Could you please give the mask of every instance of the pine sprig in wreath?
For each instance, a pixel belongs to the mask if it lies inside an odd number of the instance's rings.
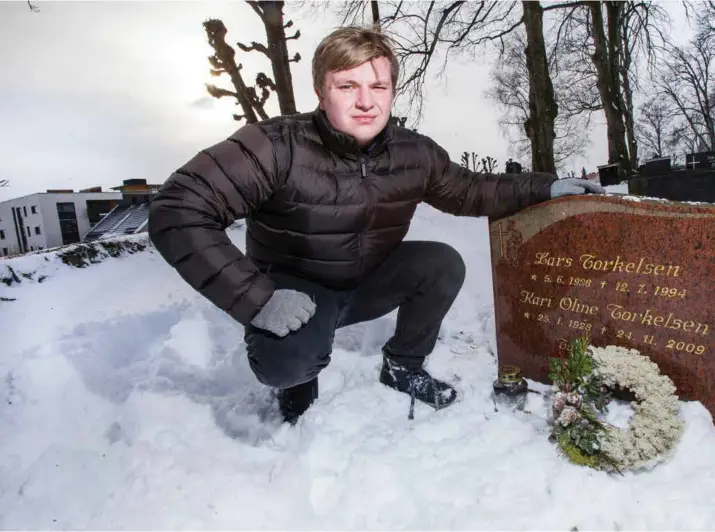
[[[551,358],[549,365],[549,377],[557,388],[552,407],[554,422],[551,439],[556,442],[563,453],[574,463],[599,468],[602,460],[609,461],[602,451],[601,441],[607,434],[603,422],[599,421],[597,412],[605,413],[611,398],[610,391],[598,374],[593,371],[598,367],[588,348],[590,342],[586,337],[573,339],[567,354],[561,352],[559,358]]]

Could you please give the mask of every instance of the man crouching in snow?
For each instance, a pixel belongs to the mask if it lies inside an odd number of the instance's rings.
[[[369,29],[341,28],[328,35],[318,46],[312,63],[314,88],[320,105],[311,113],[277,117],[241,127],[230,138],[204,150],[172,174],[150,206],[149,236],[159,252],[192,287],[244,325],[249,363],[259,381],[278,390],[280,409],[285,421],[294,422],[318,396],[318,374],[329,364],[335,329],[381,317],[399,308],[395,333],[384,346],[380,382],[438,409],[453,404],[457,395],[453,386],[433,378],[422,365],[435,346],[442,321],[463,285],[465,265],[457,250],[441,242],[403,241],[417,205],[423,201],[444,212],[460,216],[503,216],[557,196],[604,190],[580,178],[559,180],[554,175],[534,173],[514,175],[476,174],[451,161],[447,152],[428,137],[388,124],[398,75],[398,64],[386,36]],[[241,217],[247,219],[246,255],[231,243],[224,230]]]

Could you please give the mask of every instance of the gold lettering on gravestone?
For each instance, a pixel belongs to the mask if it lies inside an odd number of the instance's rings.
[[[695,339],[707,336],[710,331],[710,325],[682,316],[676,311],[660,312],[647,308],[643,311],[637,311],[620,304],[608,303],[604,309],[583,299],[584,295],[561,297],[554,306],[553,298],[539,295],[533,290],[521,290],[520,303],[545,309],[554,309],[576,314],[579,319],[573,320],[544,312],[538,313],[524,312],[524,317],[554,326],[604,335],[607,327],[597,326],[589,320],[603,310],[614,320],[635,325],[685,333],[694,340],[689,341],[673,338],[665,338],[665,345],[658,346],[652,334],[640,335],[645,346],[698,355],[704,355],[708,350],[707,342],[700,343]],[[581,254],[578,258],[543,251],[535,253],[533,264],[558,269],[580,268],[585,271],[628,274],[621,280],[603,280],[594,284],[593,279],[586,276],[550,274],[543,275],[531,274],[530,279],[534,282],[542,282],[548,285],[568,286],[603,291],[611,290],[641,297],[654,297],[672,301],[682,300],[687,296],[687,290],[673,286],[655,285],[623,280],[633,275],[659,277],[683,278],[681,265],[663,264],[641,257],[634,261],[624,260],[619,254],[614,258],[602,257],[594,253]],[[639,335],[625,328],[615,331],[616,338],[639,343]],[[560,349],[565,348],[566,340],[562,338],[558,339]]]
[[[583,270],[624,273],[655,276],[680,277],[680,265],[662,264],[647,261],[643,256],[636,262],[625,262],[620,255],[610,260],[602,258],[595,254],[589,253],[580,255],[577,262]],[[533,264],[561,268],[571,268],[575,263],[573,257],[563,256],[554,256],[549,252],[536,252]]]
[[[563,297],[559,302],[559,308],[568,311],[582,314],[593,315],[597,314],[599,307],[594,305],[589,305],[582,302],[577,298],[567,297]]]
[[[682,318],[677,317],[670,311],[667,316],[654,314],[650,309],[646,309],[645,313],[640,313],[626,309],[622,305],[610,304],[606,306],[612,318],[624,321],[635,322],[646,326],[661,327],[673,330],[682,330],[685,332],[691,332],[705,336],[709,330],[709,325]]]
[[[642,257],[637,263],[633,262],[624,263],[619,254],[615,260],[606,260],[592,254],[584,254],[579,257],[579,261],[583,269],[596,271],[632,273],[646,275],[679,277],[680,266],[675,265],[665,265],[648,262]]]
[[[540,307],[546,306],[547,307],[551,307],[551,298],[541,297],[537,296],[534,292],[523,290],[521,293],[521,302]]]

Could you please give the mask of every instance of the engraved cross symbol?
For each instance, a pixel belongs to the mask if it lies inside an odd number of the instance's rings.
[[[508,261],[514,266],[518,266],[518,251],[523,241],[521,233],[516,228],[515,221],[511,220],[507,223],[506,228],[502,227],[502,222],[496,223],[496,232],[499,242],[499,251],[500,259]]]
[[[695,169],[695,166],[698,164],[700,164],[700,162],[696,160],[695,156],[693,154],[692,161],[689,162],[692,164],[693,169]],[[687,167],[687,162],[686,165]]]
[[[503,233],[502,228],[502,224],[501,222],[497,224],[500,252],[500,258],[505,258],[504,236]]]

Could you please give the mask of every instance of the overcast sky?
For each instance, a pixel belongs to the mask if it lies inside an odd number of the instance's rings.
[[[206,57],[212,54],[201,23],[208,18],[221,18],[229,29],[227,43],[234,45],[236,41],[265,40],[259,18],[244,2],[57,2],[39,1],[40,13],[31,12],[24,1],[0,2],[0,179],[9,179],[12,186],[0,189],[0,201],[53,188],[113,187],[130,178],[143,178],[152,183],[161,183],[177,168],[201,149],[223,139],[240,126],[230,116],[238,109],[229,101],[216,101],[207,95],[203,83],[212,82]],[[498,158],[500,171],[511,154],[509,144],[498,129],[499,109],[482,95],[489,86],[489,65],[486,59],[474,63],[465,59],[451,63],[444,78],[428,83],[425,117],[418,129],[444,146],[456,161],[464,150]],[[290,53],[299,52],[304,59],[292,67],[299,111],[313,110],[317,103],[310,77],[310,59],[319,40],[339,22],[324,12],[319,20],[314,12],[297,13],[290,5],[286,12],[302,33],[300,40],[290,42]],[[573,161],[574,171],[584,166],[591,172],[607,160],[605,132],[597,128],[587,158]],[[249,80],[269,66],[261,54],[237,52]],[[685,31],[676,3],[668,6],[676,15],[675,31]]]

